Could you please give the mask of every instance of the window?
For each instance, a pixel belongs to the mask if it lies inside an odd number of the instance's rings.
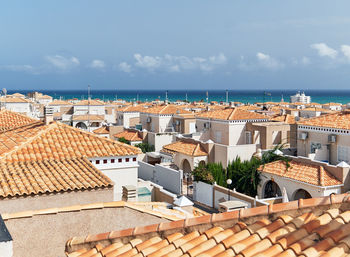
[[[119,157],[118,162],[121,163],[122,161],[121,157],[120,159]]]
[[[106,159],[102,161],[104,162],[102,163],[107,164],[107,160]]]
[[[124,159],[127,161],[125,162],[129,162],[129,158]]]
[[[96,160],[96,164],[100,164],[100,160]]]
[[[134,156],[133,161],[136,162],[136,157],[135,158]]]
[[[317,148],[318,149],[321,149],[322,147],[321,143],[314,143],[312,142],[310,146],[311,146],[310,153],[316,153]]]
[[[111,159],[111,163],[115,163],[115,159]]]

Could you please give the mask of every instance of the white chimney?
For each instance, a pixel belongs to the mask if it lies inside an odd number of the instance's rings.
[[[44,119],[45,125],[49,125],[50,123],[54,121],[53,116],[54,111],[53,107],[45,106],[44,109]]]

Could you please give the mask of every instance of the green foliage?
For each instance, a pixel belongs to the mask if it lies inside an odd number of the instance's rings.
[[[226,169],[223,168],[221,163],[211,163],[204,165],[199,165],[193,172],[196,181],[202,181],[208,183],[214,183],[214,181],[221,186],[228,187],[227,183],[227,179],[232,179],[232,184],[228,186],[231,189],[235,188],[239,192],[255,197],[257,193],[257,188],[260,182],[260,173],[257,169],[261,166],[274,161],[281,160],[286,162],[287,170],[289,167],[289,159],[282,155],[278,155],[274,153],[277,149],[279,150],[283,149],[283,145],[278,145],[272,150],[266,152],[262,155],[261,159],[253,156],[250,160],[243,161],[238,157],[230,163]]]
[[[123,143],[128,144],[130,145],[130,141],[125,139],[126,138],[122,137],[118,139],[118,141]]]
[[[136,144],[135,146],[141,149],[143,153],[150,152],[156,151],[155,150],[155,149],[154,145],[151,145],[147,143],[138,143],[140,144]]]
[[[214,179],[212,174],[207,165],[200,163],[198,167],[195,168],[192,172],[195,181],[200,181],[211,184],[214,183]]]

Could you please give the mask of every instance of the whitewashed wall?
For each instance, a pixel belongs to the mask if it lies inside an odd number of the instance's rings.
[[[211,185],[200,181],[198,182],[194,182],[193,185],[194,186],[193,191],[193,197],[195,201],[202,203],[208,206],[213,207],[213,185]]]
[[[182,170],[176,170],[166,167],[159,165],[158,164],[154,166],[144,162],[139,161],[139,169],[138,176],[142,179],[151,181],[163,187],[167,190],[173,193],[178,194],[182,194],[182,182],[183,174]]]
[[[9,242],[0,242],[0,256],[3,257],[12,257],[13,255],[13,245],[12,241],[7,241]]]

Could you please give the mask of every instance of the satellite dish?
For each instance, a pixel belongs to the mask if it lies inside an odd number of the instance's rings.
[[[4,88],[3,87],[2,92],[5,96],[7,94],[7,90],[8,89]]]

